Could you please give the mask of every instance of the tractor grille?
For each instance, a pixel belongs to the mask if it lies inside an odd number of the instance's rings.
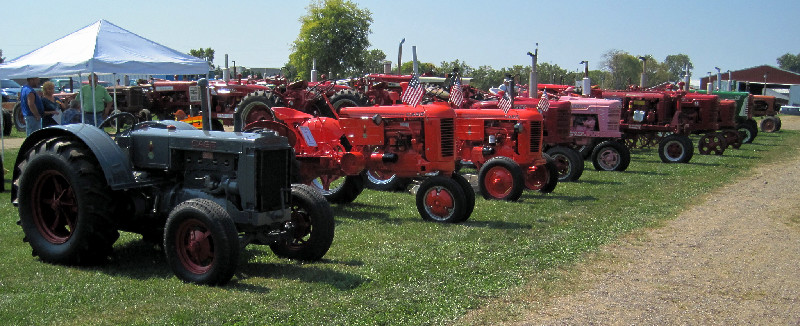
[[[607,130],[610,131],[618,131],[619,129],[619,124],[621,113],[621,108],[610,108],[612,109],[609,109],[608,117],[609,115]]]
[[[542,132],[542,123],[539,121],[532,121],[530,129],[530,153],[540,152],[541,148]]]
[[[446,119],[442,119],[440,127],[441,127],[441,153],[442,157],[449,157],[454,156],[454,149],[455,145],[454,138],[454,119],[450,118]]]
[[[291,167],[290,162],[293,158],[291,150],[261,150],[256,152],[256,205],[256,209],[262,212],[283,209],[288,207],[291,193],[290,183]]]

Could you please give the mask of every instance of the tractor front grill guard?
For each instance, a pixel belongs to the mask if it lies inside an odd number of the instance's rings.
[[[442,119],[440,124],[441,132],[441,153],[442,157],[449,157],[454,156],[454,128],[454,119],[450,118],[446,119]]]
[[[542,122],[538,121],[532,121],[530,131],[530,152],[533,153],[540,152],[541,148],[542,134]]]

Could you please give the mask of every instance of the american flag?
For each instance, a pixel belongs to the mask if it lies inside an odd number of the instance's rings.
[[[450,101],[457,106],[460,107],[464,100],[462,87],[461,86],[460,78],[456,77],[454,83],[451,88],[450,97]]]
[[[503,110],[506,115],[512,107],[513,105],[513,100],[510,95],[509,92],[506,91],[498,103],[498,107],[502,109]]]
[[[549,103],[548,94],[546,90],[547,89],[545,89],[541,98],[537,106],[538,112],[542,113],[546,112],[549,108]]]
[[[413,73],[412,78],[407,87],[402,97],[402,101],[414,107],[418,105],[425,90],[420,83],[418,76]]]

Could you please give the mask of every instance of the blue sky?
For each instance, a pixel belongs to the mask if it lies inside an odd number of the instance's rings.
[[[474,67],[488,65],[497,69],[514,65],[530,65],[531,59],[525,54],[539,44],[539,61],[556,64],[568,70],[581,69],[580,61],[589,60],[591,69],[599,69],[603,54],[612,49],[624,50],[636,56],[650,54],[662,62],[668,54],[686,53],[694,62],[693,80],[719,66],[724,71],[741,69],[764,64],[777,65],[776,58],[785,53],[800,54],[800,1],[743,1],[739,0],[715,1],[488,1],[354,0],[359,6],[372,12],[373,21],[370,39],[373,48],[384,50],[389,60],[396,61],[398,42],[405,37],[404,61],[410,60],[410,47],[416,44],[419,61],[437,63],[458,59]],[[255,67],[280,67],[285,64],[300,27],[299,18],[305,14],[309,1],[205,1],[112,1],[47,1],[13,1],[2,4],[0,48],[7,59],[13,59],[101,19],[105,19],[134,33],[182,52],[195,48],[212,47],[216,52],[215,64],[222,65],[225,52],[240,65]],[[32,20],[38,26],[28,26]]]

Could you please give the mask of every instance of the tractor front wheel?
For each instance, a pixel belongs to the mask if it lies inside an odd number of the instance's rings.
[[[164,234],[164,248],[167,261],[177,277],[186,282],[207,285],[224,285],[232,278],[238,264],[240,248],[237,230],[233,220],[224,208],[211,200],[197,198],[185,201],[174,208],[167,219]]]
[[[579,179],[584,170],[584,161],[578,152],[570,148],[561,146],[557,146],[547,150],[547,154],[555,161],[558,171],[558,182],[564,182],[575,181]]]
[[[698,152],[703,155],[715,154],[716,155],[722,155],[727,147],[728,146],[724,134],[720,132],[714,132],[712,133],[707,133],[701,137],[698,143]]]
[[[416,196],[416,205],[419,213],[424,220],[445,223],[457,223],[465,220],[467,210],[467,201],[464,192],[458,182],[452,179],[441,176],[435,176],[426,179],[419,187]]]
[[[100,262],[111,254],[113,244],[120,235],[109,219],[113,216],[113,207],[112,192],[95,157],[89,148],[81,142],[65,137],[60,137],[42,141],[24,154],[26,158],[17,166],[19,178],[12,182],[18,187],[19,221],[25,235],[24,241],[28,242],[32,248],[34,255],[47,262],[62,264],[82,264]]]
[[[760,124],[760,128],[762,132],[771,133],[776,132],[778,129],[779,121],[777,118],[768,116],[763,119]]]
[[[630,151],[627,146],[617,141],[609,140],[601,143],[596,146],[591,155],[593,167],[598,171],[625,171],[630,164],[631,156]]]
[[[745,134],[741,142],[747,144],[754,142],[753,141],[756,137],[758,133],[758,129],[754,120],[748,120],[737,125],[737,129]]]
[[[539,191],[541,193],[552,193],[558,184],[558,179],[557,177],[558,173],[556,164],[552,158],[548,155],[543,153],[542,155],[546,160],[546,165],[536,167],[535,171],[526,173],[525,178],[525,184],[528,189]]]
[[[524,176],[521,167],[515,162],[509,158],[505,157],[494,157],[485,162],[480,168],[478,178],[480,191],[484,198],[488,200],[493,199],[511,201],[517,201],[521,196],[524,186]]]
[[[724,129],[722,132],[724,138],[727,145],[735,149],[739,149],[741,147],[743,138],[741,133],[734,129]]]
[[[452,179],[458,183],[461,187],[465,195],[467,208],[464,217],[458,222],[462,222],[467,220],[471,215],[474,209],[476,196],[475,197],[475,192],[471,184],[461,175],[455,172],[451,175],[451,179]]]
[[[693,155],[693,145],[691,141],[687,136],[678,134],[673,134],[664,138],[659,144],[659,156],[663,163],[686,163],[690,161]]]
[[[293,233],[290,239],[269,245],[271,249],[278,257],[307,261],[313,261],[321,259],[328,251],[334,238],[335,223],[331,207],[320,192],[307,185],[293,184],[291,195],[291,220],[294,225]]]

